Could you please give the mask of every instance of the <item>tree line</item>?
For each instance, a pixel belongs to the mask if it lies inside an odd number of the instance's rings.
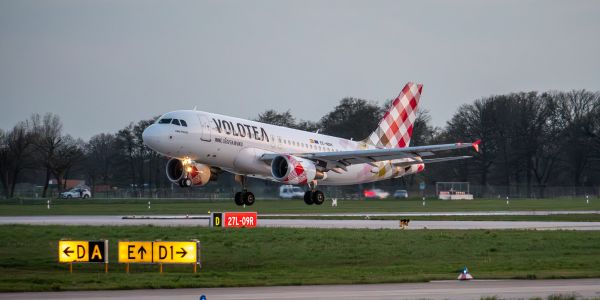
[[[444,127],[435,127],[427,110],[419,109],[410,145],[421,145],[482,139],[480,153],[464,152],[474,156],[468,160],[428,165],[426,172],[401,180],[400,184],[410,185],[422,180],[431,183],[442,181],[468,181],[485,187],[490,186],[522,187],[529,195],[534,188],[550,186],[599,186],[600,180],[600,93],[583,90],[574,91],[526,92],[489,96],[459,107]],[[158,155],[143,144],[142,133],[156,118],[131,123],[115,133],[100,133],[85,141],[64,133],[59,116],[54,114],[34,114],[28,119],[17,123],[12,129],[0,130],[0,178],[4,198],[14,197],[17,183],[27,182],[42,186],[42,197],[48,196],[50,179],[55,180],[58,191],[65,189],[65,179],[84,179],[90,187],[103,186],[133,189],[158,189],[170,186],[164,173],[166,159]],[[343,98],[339,104],[317,121],[297,120],[289,110],[284,112],[268,110],[258,115],[257,121],[357,140],[365,139],[376,127],[391,103],[390,99],[381,105],[373,101],[355,98]],[[211,184],[226,186],[233,182],[225,179]]]

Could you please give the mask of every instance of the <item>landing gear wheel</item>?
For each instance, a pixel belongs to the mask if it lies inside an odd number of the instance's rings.
[[[306,191],[304,195],[304,202],[308,205],[312,205],[313,203],[313,192],[311,191]]]
[[[244,205],[250,206],[254,204],[255,200],[255,196],[250,192],[244,192],[242,197]]]
[[[242,192],[239,192],[235,193],[234,199],[236,204],[236,205],[241,206],[245,203],[244,202],[242,198]]]
[[[324,199],[324,195],[321,191],[317,190],[313,192],[312,193],[312,202],[317,205],[321,205],[324,203],[325,197]]]
[[[179,180],[179,183],[180,187],[191,187],[192,185],[192,180],[189,178],[183,178]]]

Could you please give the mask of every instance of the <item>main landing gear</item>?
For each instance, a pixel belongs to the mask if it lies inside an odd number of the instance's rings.
[[[324,194],[324,193],[318,190],[316,190],[316,181],[314,181],[311,187],[310,183],[309,186],[310,190],[306,191],[304,195],[304,202],[308,205],[313,205],[311,204],[319,205],[323,204],[325,199]]]
[[[242,192],[236,192],[234,197],[235,203],[239,206],[245,205],[249,206],[253,205],[255,201],[255,197],[253,193],[249,192],[246,185],[247,181],[247,177],[242,175],[236,175],[234,179],[242,185]]]

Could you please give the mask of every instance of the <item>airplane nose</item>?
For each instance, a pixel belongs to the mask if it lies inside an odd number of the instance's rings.
[[[142,135],[143,143],[149,147],[156,150],[160,144],[159,133],[160,130],[158,129],[156,124],[152,124],[143,131]]]

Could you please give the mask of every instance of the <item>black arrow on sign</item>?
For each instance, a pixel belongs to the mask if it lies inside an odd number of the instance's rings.
[[[179,248],[183,251],[179,251],[175,253],[180,254],[181,254],[181,258],[185,257],[185,256],[187,253],[184,248]]]
[[[141,248],[137,251],[141,258],[142,260],[144,256],[144,254],[148,253],[147,252],[146,249],[142,246],[143,247],[139,247]]]
[[[69,250],[70,248],[69,246],[65,248],[63,252],[65,255],[69,257],[71,253],[75,253],[74,252],[73,250]]]

